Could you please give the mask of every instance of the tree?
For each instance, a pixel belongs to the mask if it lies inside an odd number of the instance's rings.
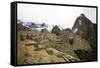
[[[52,30],[52,34],[53,33],[57,35],[59,35],[60,31],[61,31],[59,27],[56,25],[55,25]]]

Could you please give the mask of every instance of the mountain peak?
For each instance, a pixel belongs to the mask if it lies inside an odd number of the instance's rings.
[[[85,19],[88,18],[84,15],[86,14],[81,13],[83,14],[81,14],[76,18],[78,19],[82,19],[80,20]]]
[[[80,14],[81,17],[85,17],[85,14],[81,13],[83,14]]]
[[[80,14],[79,18],[78,16],[72,28],[72,30],[75,34],[78,30],[79,29],[82,27],[88,26],[92,24],[91,20],[88,19],[85,15],[86,14],[81,13],[83,14]]]

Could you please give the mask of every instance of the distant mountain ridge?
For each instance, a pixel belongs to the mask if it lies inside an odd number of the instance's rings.
[[[34,22],[23,22],[19,20],[18,19],[17,24],[20,24],[24,27],[28,28],[32,30],[38,30],[43,29],[48,27],[48,25],[44,23],[38,24]]]
[[[22,21],[18,20],[17,23],[17,30],[20,31],[26,31],[26,30],[30,31],[32,29],[25,27],[27,26],[24,26]]]

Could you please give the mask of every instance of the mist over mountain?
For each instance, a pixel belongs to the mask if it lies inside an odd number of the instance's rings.
[[[48,27],[49,26],[45,23],[37,24],[39,23],[31,22],[23,22],[20,20],[19,19],[17,23],[20,24],[22,24],[22,26],[33,30],[40,30]]]

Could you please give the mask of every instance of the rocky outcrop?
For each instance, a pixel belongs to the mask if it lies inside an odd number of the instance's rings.
[[[69,28],[67,28],[62,31],[71,32],[73,31]]]

